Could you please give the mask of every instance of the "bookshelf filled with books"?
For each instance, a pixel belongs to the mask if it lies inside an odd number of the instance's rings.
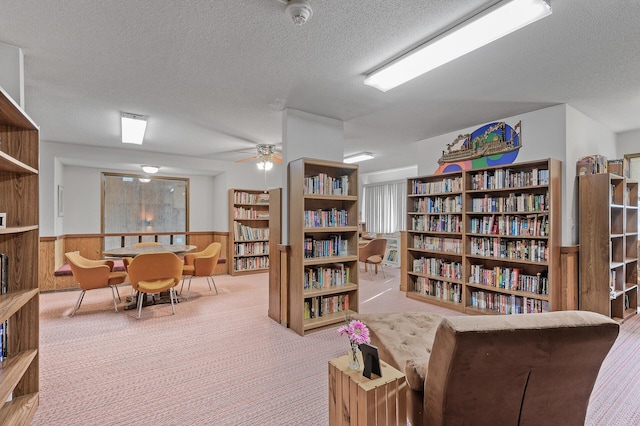
[[[0,323],[6,338],[2,342],[2,353],[0,381],[0,400],[7,401],[0,409],[0,424],[29,424],[37,408],[39,399],[39,371],[38,367],[39,341],[38,245],[39,241],[38,220],[38,196],[39,128],[10,97],[4,90],[0,89],[0,186],[0,212],[4,213],[0,231],[1,274],[2,290],[0,297]]]
[[[622,321],[637,313],[638,295],[638,182],[633,180],[613,174],[603,173],[602,174],[580,175],[579,180],[580,244],[580,309],[594,311]]]
[[[560,174],[561,166],[559,160],[543,160],[408,179],[407,266],[407,296],[470,314],[515,314],[553,311],[561,308],[559,257],[561,231]]]
[[[357,165],[303,158],[289,163],[289,208],[289,242],[290,248],[288,289],[289,303],[289,326],[301,336],[310,331],[344,322],[347,315],[358,311],[358,184]]]
[[[269,193],[261,190],[233,189],[229,190],[229,219],[230,223],[229,228],[231,234],[229,252],[232,260],[229,264],[229,274],[233,276],[241,274],[267,272],[269,268]]]

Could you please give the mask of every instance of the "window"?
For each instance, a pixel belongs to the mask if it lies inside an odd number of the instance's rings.
[[[158,235],[158,241],[164,244],[185,244],[184,234],[188,229],[188,201],[189,179],[179,178],[155,177],[144,180],[143,176],[102,173],[103,184],[102,199],[102,233],[133,234],[173,233],[178,237],[177,241],[172,234]],[[105,249],[122,246],[120,237],[105,237]],[[129,245],[139,241],[137,235],[125,237],[125,245]],[[155,235],[143,237],[143,241],[154,241]]]
[[[365,185],[363,195],[363,218],[366,223],[367,232],[382,233],[393,233],[406,230],[406,199],[407,193],[406,184],[406,180]]]

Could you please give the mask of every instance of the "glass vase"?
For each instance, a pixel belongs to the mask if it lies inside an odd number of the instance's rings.
[[[358,370],[360,369],[360,365],[359,360],[357,354],[359,347],[357,343],[353,342],[351,342],[350,358],[349,363],[349,368],[353,370]]]

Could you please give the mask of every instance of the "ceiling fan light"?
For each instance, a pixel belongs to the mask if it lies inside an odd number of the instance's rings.
[[[272,169],[273,167],[273,162],[272,162],[269,160],[262,160],[257,163],[258,169],[267,171]]]

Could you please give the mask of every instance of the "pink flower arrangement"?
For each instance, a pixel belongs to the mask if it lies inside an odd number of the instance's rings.
[[[346,333],[351,343],[360,344],[366,343],[370,343],[369,331],[365,324],[358,320],[352,320],[345,325],[338,328],[338,333],[342,336]]]

